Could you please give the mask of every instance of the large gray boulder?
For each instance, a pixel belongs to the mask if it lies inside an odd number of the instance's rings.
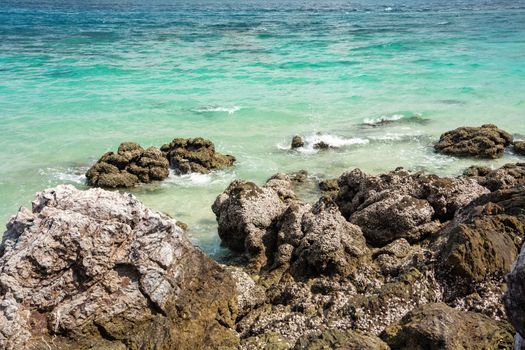
[[[220,346],[235,346],[239,342],[231,328],[236,317],[236,299],[235,284],[228,273],[192,245],[174,220],[163,214],[150,210],[131,195],[95,189],[80,191],[71,186],[60,186],[37,194],[31,210],[23,208],[9,221],[0,249],[0,349],[152,349],[156,348],[171,349],[216,348]]]

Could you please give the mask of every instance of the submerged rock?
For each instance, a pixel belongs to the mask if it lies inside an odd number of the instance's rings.
[[[513,338],[510,326],[507,322],[498,322],[478,313],[460,311],[441,303],[434,303],[425,305],[409,313],[398,322],[386,328],[381,336],[392,349],[420,350],[457,349],[512,349]]]
[[[222,346],[236,347],[238,340],[232,328],[237,315],[235,283],[227,272],[192,245],[173,219],[145,207],[131,195],[95,189],[80,191],[70,186],[60,186],[37,194],[31,211],[23,207],[9,222],[0,249],[0,349],[49,348],[51,343],[56,349],[185,349],[218,348]]]
[[[168,163],[162,153],[156,147],[151,147],[146,150],[136,143],[127,142],[121,144],[118,149],[117,153],[109,152],[105,154],[87,171],[86,176],[88,184],[92,186],[110,188],[132,187],[140,183],[147,183],[167,178],[169,174]]]
[[[304,142],[301,136],[295,135],[292,139],[291,145],[291,149],[296,149],[304,146]]]
[[[169,161],[170,166],[179,174],[185,174],[193,172],[201,173],[205,174],[213,170],[219,170],[232,166],[236,158],[230,155],[225,155],[215,151],[215,145],[209,140],[202,138],[184,139],[186,138],[176,138],[170,143],[162,146],[161,150]]]
[[[444,154],[462,157],[468,156],[475,157],[493,159],[502,157],[505,148],[511,144],[513,140],[512,135],[502,130],[491,124],[487,124],[480,127],[462,127],[442,134],[438,142],[435,146],[436,151]]]

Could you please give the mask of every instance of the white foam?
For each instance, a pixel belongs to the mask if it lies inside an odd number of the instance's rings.
[[[180,175],[175,174],[171,168],[169,178],[162,182],[165,184],[173,184],[184,187],[201,187],[216,184],[228,183],[235,177],[234,174],[221,171],[217,171],[206,174],[197,173],[193,173]]]
[[[309,154],[316,153],[320,150],[314,148],[314,144],[315,145],[322,142],[334,148],[339,148],[347,146],[356,145],[361,145],[368,144],[370,140],[363,138],[355,137],[349,138],[345,138],[340,136],[329,134],[312,134],[314,135],[305,136],[303,139],[305,146],[295,149],[299,152]],[[280,149],[286,150],[290,149],[290,144],[289,142],[285,144],[281,143],[276,146]]]
[[[387,7],[383,10],[386,12],[389,12],[393,10],[393,8],[391,7]]]
[[[393,114],[395,115],[386,116],[384,115],[377,118],[366,118],[363,120],[364,124],[375,124],[387,121],[396,121],[404,118],[404,115],[400,114]]]
[[[72,167],[70,168],[51,168],[39,169],[38,173],[42,176],[47,177],[50,181],[55,180],[62,182],[70,183],[75,184],[84,184],[86,180],[85,174],[88,168],[82,167],[76,168]]]
[[[233,114],[241,109],[241,107],[237,106],[228,107],[215,105],[206,105],[208,106],[203,106],[192,109],[193,112],[200,113],[204,113],[225,112],[229,114]]]

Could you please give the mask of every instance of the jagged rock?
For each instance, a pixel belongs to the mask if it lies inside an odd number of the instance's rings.
[[[475,179],[478,183],[492,191],[514,187],[518,185],[525,185],[525,163],[517,163],[515,164],[509,163],[495,170],[485,167],[472,166],[465,170],[464,174]]]
[[[303,350],[301,349],[316,350],[342,349],[353,350],[388,350],[390,349],[386,343],[376,336],[372,335],[368,335],[360,332],[351,330],[345,331],[334,329],[308,334],[298,339],[293,350]]]
[[[117,153],[109,152],[105,154],[87,171],[86,176],[88,184],[93,186],[109,188],[132,187],[140,183],[147,183],[158,180],[162,180],[169,176],[168,162],[160,151],[156,147],[151,147],[145,150],[138,144],[127,142],[120,145]]]
[[[162,145],[161,150],[169,161],[170,166],[179,174],[185,174],[193,172],[202,173],[206,174],[210,171],[224,169],[233,165],[235,157],[228,155],[224,155],[215,151],[215,146],[211,141],[201,138],[186,139],[184,138],[176,138],[171,143]]]
[[[265,291],[261,286],[257,285],[251,277],[239,267],[225,266],[225,268],[231,275],[235,281],[237,296],[237,302],[238,316],[243,316],[256,307],[264,303],[266,298]]]
[[[292,138],[291,147],[291,149],[296,149],[304,146],[304,142],[302,138],[300,136],[296,135]]]
[[[214,202],[212,209],[217,218],[219,235],[223,244],[234,251],[245,252],[254,264],[254,268],[258,269],[267,263],[266,247],[273,246],[275,239],[274,228],[287,206],[275,188],[264,186],[260,187],[253,183],[235,179],[228,187]],[[285,187],[282,192],[288,193],[289,189]]]
[[[230,275],[191,244],[175,221],[163,214],[148,209],[131,195],[95,189],[80,191],[71,186],[59,186],[36,195],[32,211],[22,208],[9,222],[0,249],[0,349],[47,349],[52,344],[55,349],[183,349],[236,347],[238,339],[232,329],[236,316],[235,284]]]
[[[505,148],[511,144],[513,140],[512,135],[502,130],[491,124],[487,124],[480,127],[462,127],[442,134],[439,141],[435,146],[436,151],[444,154],[463,157],[468,156],[493,159],[502,157]]]
[[[358,169],[342,174],[338,181],[340,189],[336,197],[336,201],[343,215],[350,221],[360,226],[368,242],[374,245],[382,246],[398,238],[405,238],[412,242],[416,242],[430,233],[438,231],[441,223],[451,219],[456,211],[488,190],[472,179],[462,178],[441,178],[434,175],[426,175],[419,173],[410,173],[401,169],[381,175],[367,175]]]
[[[520,155],[525,156],[525,141],[515,141],[513,145],[513,149],[516,154]]]
[[[409,313],[398,322],[390,326],[381,334],[381,338],[386,341],[393,350],[402,349],[419,350],[456,349],[508,349],[512,348],[513,338],[509,323],[495,321],[483,315],[471,312],[460,311],[441,303],[434,303],[425,305]]]
[[[438,270],[440,279],[448,286],[445,290],[447,300],[460,296],[465,296],[480,289],[479,286],[492,281],[499,281],[503,284],[503,278],[510,270],[513,262],[518,255],[521,243],[525,234],[525,187],[495,191],[481,196],[456,214],[456,218],[438,234],[447,238],[439,257]]]
[[[363,234],[359,227],[347,222],[340,213],[335,203],[329,200],[321,200],[310,210],[301,217],[300,232],[292,230],[288,232],[281,230],[280,235],[280,243],[286,242],[293,247],[292,273],[296,276],[302,276],[335,275],[346,276],[355,271],[359,265],[364,262],[362,258],[369,254]],[[295,248],[292,240],[287,240],[288,236],[297,237],[303,235]]]
[[[398,119],[392,118],[388,118],[382,117],[375,120],[366,121],[360,125],[366,127],[371,127],[373,128],[385,126],[393,124],[428,124],[431,120],[420,116],[411,116],[409,117],[403,117]]]
[[[521,338],[525,338],[525,249],[525,245],[521,247],[521,251],[517,259],[514,263],[512,270],[507,277],[506,280],[508,288],[504,296],[505,309],[509,320],[514,326],[518,333],[517,337],[517,342],[521,342],[525,347],[525,342]],[[522,348],[516,347],[517,350]]]

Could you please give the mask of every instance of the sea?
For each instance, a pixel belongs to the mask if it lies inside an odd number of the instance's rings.
[[[430,172],[443,176],[459,175],[469,165],[481,164],[494,168],[509,162],[525,161],[509,149],[501,160],[459,159],[434,153],[433,146],[442,132],[459,127],[492,123],[525,140],[525,0],[194,0],[0,0],[0,221],[3,226],[20,206],[30,206],[35,192],[64,183],[86,189],[84,173],[104,152],[115,150],[122,141],[133,141],[145,146],[160,146],[178,137],[204,137],[213,140],[218,151],[234,155],[238,159],[234,168],[209,174],[171,175],[166,181],[142,186],[129,190],[145,204],[189,224],[188,237],[213,257],[222,254],[211,204],[233,179],[246,179],[261,185],[271,174],[306,169],[312,178],[332,178],[357,167],[368,173],[385,172],[401,166],[409,170]],[[303,136],[306,146],[293,152],[289,148],[293,135]],[[320,140],[338,148],[323,151],[312,148]]]

